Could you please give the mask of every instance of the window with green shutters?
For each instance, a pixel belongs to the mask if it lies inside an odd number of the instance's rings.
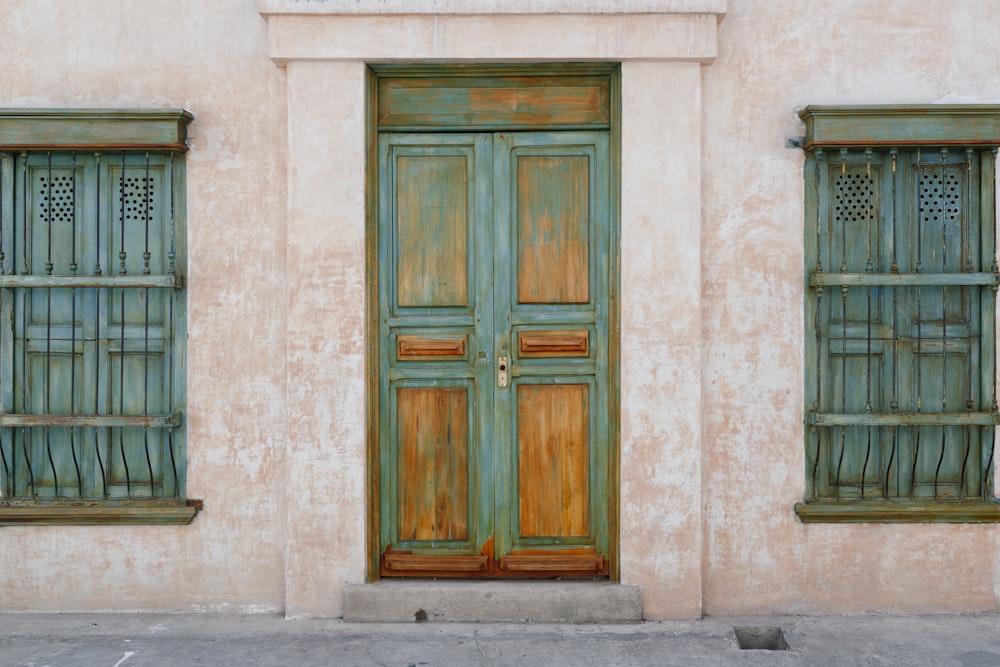
[[[1000,140],[1000,107],[809,107],[801,113],[807,125],[805,179],[806,343],[806,501],[795,508],[803,521],[930,521],[971,522],[1000,520],[1000,508],[993,498],[994,426],[997,420],[995,349],[995,302],[998,280],[995,246],[994,185],[996,145]]]
[[[185,497],[184,374],[185,307],[184,281],[185,133],[192,116],[182,111],[0,111],[0,523],[188,523],[199,506]]]

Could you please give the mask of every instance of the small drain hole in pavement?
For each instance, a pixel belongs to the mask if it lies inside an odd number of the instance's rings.
[[[740,649],[787,650],[788,646],[782,630],[779,626],[744,626],[734,628],[735,635]]]

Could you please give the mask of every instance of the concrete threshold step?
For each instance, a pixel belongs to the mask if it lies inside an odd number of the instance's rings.
[[[641,588],[636,585],[624,585],[608,582],[536,581],[383,580],[367,584],[347,584],[344,588],[344,620],[350,622],[438,622],[627,623],[642,621]]]

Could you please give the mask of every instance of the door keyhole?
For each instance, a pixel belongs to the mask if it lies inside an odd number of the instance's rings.
[[[502,388],[506,387],[508,383],[508,357],[502,356],[498,358],[498,386]]]

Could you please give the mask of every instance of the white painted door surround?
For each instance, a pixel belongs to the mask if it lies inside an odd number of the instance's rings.
[[[726,12],[726,0],[402,0],[390,4],[373,0],[261,0],[272,59],[287,69],[288,117],[287,175],[288,375],[289,460],[286,596],[287,614],[339,615],[343,585],[365,582],[366,413],[365,302],[366,65],[384,62],[506,62],[599,61],[621,63],[621,318],[620,581],[641,586],[646,619],[695,617],[701,613],[702,541],[701,342],[701,68],[715,58],[718,23]]]

